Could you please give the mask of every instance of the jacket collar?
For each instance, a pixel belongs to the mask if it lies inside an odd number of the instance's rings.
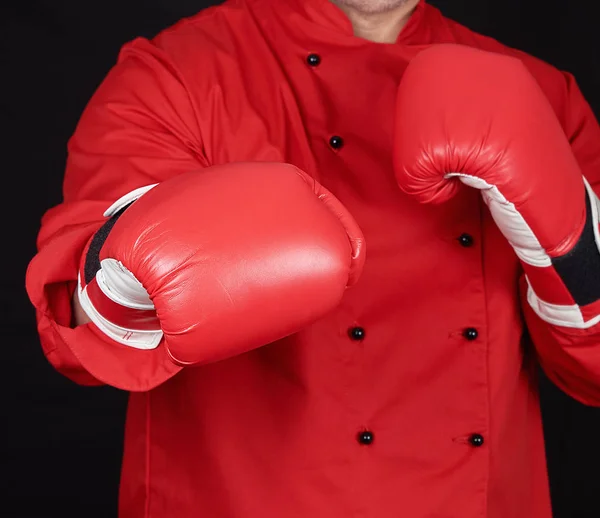
[[[291,29],[312,38],[339,43],[343,42],[358,44],[365,43],[365,41],[354,37],[351,23],[343,11],[329,0],[245,0],[252,10],[258,13],[268,11]],[[407,45],[425,43],[423,30],[427,33],[428,18],[439,13],[436,9],[427,4],[425,0],[420,0],[411,17],[399,35],[397,43]]]

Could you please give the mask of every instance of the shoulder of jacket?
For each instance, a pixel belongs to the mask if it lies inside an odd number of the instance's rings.
[[[182,19],[173,25],[165,29],[152,39],[153,44],[158,47],[176,61],[194,56],[206,59],[211,55],[233,47],[243,36],[253,21],[243,0],[227,0],[223,3],[206,8],[194,15]]]
[[[510,56],[520,60],[539,84],[542,90],[556,110],[560,110],[563,106],[567,93],[567,74],[548,62],[522,50],[506,45],[495,38],[475,31],[456,21],[446,17],[439,13],[439,22],[441,29],[440,36],[444,41],[467,45],[489,52]]]

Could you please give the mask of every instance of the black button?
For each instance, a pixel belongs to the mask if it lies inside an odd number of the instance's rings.
[[[474,241],[473,237],[470,234],[464,233],[457,238],[462,247],[469,247],[473,245]]]
[[[318,66],[321,62],[321,58],[318,54],[312,53],[308,55],[306,60],[309,65],[314,67]]]
[[[469,437],[469,441],[471,445],[475,447],[479,447],[483,445],[484,443],[484,437],[480,434],[475,433],[477,434],[473,434]]]
[[[363,340],[365,336],[365,332],[364,328],[360,327],[356,326],[358,327],[353,327],[349,329],[348,333],[351,339],[359,341],[359,340]]]
[[[357,438],[358,442],[363,445],[369,445],[373,442],[374,438],[373,433],[370,431],[365,430],[358,433]]]
[[[466,328],[463,332],[463,337],[468,340],[471,341],[477,339],[478,335],[478,333],[477,329],[473,328]]]
[[[334,149],[339,149],[343,146],[344,142],[342,138],[339,136],[332,136],[329,142],[330,146]]]

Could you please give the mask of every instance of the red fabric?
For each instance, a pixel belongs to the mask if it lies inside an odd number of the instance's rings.
[[[407,61],[421,49],[438,42],[456,42],[521,57],[551,102],[585,176],[597,187],[600,180],[600,130],[571,76],[445,19],[436,9],[421,3],[395,45],[379,45],[353,38],[347,18],[327,0],[237,0],[206,10],[166,31],[150,42],[141,38],[125,46],[117,64],[90,103],[70,144],[63,203],[44,216],[38,251],[28,270],[27,288],[38,313],[43,350],[57,369],[81,383],[98,383],[71,350],[76,339],[93,349],[101,338],[88,327],[70,329],[69,301],[82,248],[103,219],[102,212],[115,200],[132,189],[205,166],[236,161],[283,161],[293,163],[322,183],[351,211],[364,233],[369,253],[362,276],[334,312],[292,337],[233,358],[175,373],[137,351],[115,349],[115,367],[143,392],[132,392],[127,423],[120,506],[122,518],[260,517],[395,518],[547,518],[551,516],[533,352],[525,331],[525,318],[539,359],[552,379],[574,397],[588,404],[600,404],[600,330],[571,331],[544,325],[520,298],[518,261],[482,205],[479,193],[466,190],[444,205],[424,206],[399,191],[392,170],[392,135],[395,93]],[[374,434],[371,445],[359,444],[357,434],[366,428]],[[311,52],[321,55],[320,65],[311,68],[305,59]],[[457,238],[465,232],[473,237],[473,246],[462,246]],[[363,340],[352,340],[349,328],[363,327]],[[469,439],[477,432],[484,444],[475,448]],[[343,137],[342,147],[329,146],[333,135]]]

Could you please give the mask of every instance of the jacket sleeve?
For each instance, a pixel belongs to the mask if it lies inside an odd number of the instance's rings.
[[[154,42],[140,38],[124,46],[115,65],[90,100],[68,145],[68,155],[63,187],[63,202],[44,213],[37,241],[37,252],[28,266],[26,277],[26,289],[36,312],[40,341],[46,357],[57,370],[75,382],[85,385],[109,384],[124,390],[149,390],[174,375],[178,369],[163,356],[121,346],[107,339],[90,324],[72,328],[71,300],[76,284],[80,259],[84,246],[104,221],[103,212],[117,199],[135,188],[159,182],[177,174],[202,168],[206,165],[193,103],[183,78],[164,51]],[[80,351],[97,351],[89,357]]]
[[[586,405],[600,406],[600,288],[600,267],[600,234],[598,228],[599,221],[594,219],[593,235],[590,240],[594,244],[574,268],[576,280],[588,292],[587,303],[578,306],[549,308],[558,314],[565,311],[578,313],[581,318],[580,324],[568,326],[549,323],[553,318],[540,318],[540,311],[536,311],[528,301],[526,280],[522,278],[520,284],[526,323],[542,367],[547,375],[555,384],[572,397]],[[555,108],[584,176],[597,196],[600,192],[600,129],[593,112],[581,93],[572,75],[565,73],[560,103]],[[589,297],[590,289],[596,291]],[[597,199],[590,202],[597,203]]]

